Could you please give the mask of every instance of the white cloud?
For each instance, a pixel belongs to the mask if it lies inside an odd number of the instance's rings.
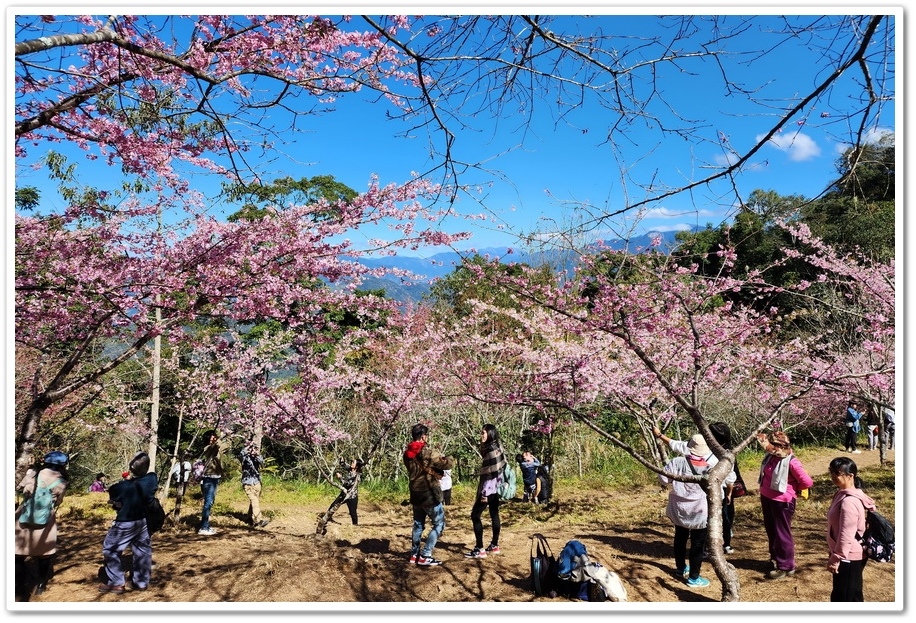
[[[713,212],[706,210],[697,210],[692,208],[688,210],[674,210],[664,207],[647,210],[639,215],[643,219],[647,219],[651,218],[662,219],[681,218],[687,214],[702,217],[712,216]]]
[[[693,226],[688,224],[683,223],[671,224],[673,225],[657,226],[653,227],[647,230],[647,234],[650,234],[654,232],[661,233],[672,231],[686,231],[691,230]]]
[[[821,149],[813,139],[809,136],[800,131],[794,132],[780,133],[771,138],[768,143],[774,147],[788,154],[790,160],[797,162],[809,160],[821,154]],[[756,136],[757,141],[762,140],[763,135]]]

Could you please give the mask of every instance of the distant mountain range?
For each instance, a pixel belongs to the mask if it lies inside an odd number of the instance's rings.
[[[360,258],[360,263],[371,268],[383,267],[404,270],[418,276],[416,282],[406,285],[397,277],[376,278],[372,277],[366,279],[360,289],[385,289],[387,296],[400,302],[418,301],[428,292],[432,281],[452,273],[462,262],[462,252],[443,252],[426,258],[403,256],[394,256],[379,258]],[[499,259],[504,263],[522,263],[538,266],[548,263],[560,270],[572,270],[575,266],[578,257],[571,252],[562,250],[524,252],[514,248],[510,255],[508,247],[492,247],[475,250],[477,255]],[[656,248],[664,252],[670,252],[676,245],[675,236],[677,232],[667,232],[651,233],[628,240],[610,240],[602,242],[605,246],[615,250],[629,249],[636,254],[652,247],[656,237],[659,243]]]

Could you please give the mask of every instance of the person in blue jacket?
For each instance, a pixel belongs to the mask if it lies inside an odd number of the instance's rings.
[[[147,529],[146,510],[148,504],[157,491],[158,481],[155,471],[150,471],[150,456],[145,452],[139,452],[130,460],[128,469],[130,477],[120,481],[109,488],[109,504],[118,512],[103,542],[104,570],[108,580],[99,585],[99,592],[121,594],[125,591],[125,576],[121,563],[121,553],[129,546],[133,552],[131,577],[132,589],[141,591],[146,590],[150,581],[152,562],[152,549],[151,538]]]
[[[860,421],[863,414],[856,410],[857,404],[854,400],[850,400],[846,408],[845,421],[846,432],[845,439],[845,451],[855,454],[859,454],[862,452],[857,449],[857,436],[861,427]]]

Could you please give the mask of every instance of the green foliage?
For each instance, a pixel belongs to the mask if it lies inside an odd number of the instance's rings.
[[[37,188],[30,186],[18,187],[15,190],[15,206],[16,210],[32,210],[38,207],[40,200],[40,192]]]
[[[243,207],[228,217],[230,221],[248,220],[255,221],[267,217],[272,210],[281,211],[290,203],[298,205],[312,205],[323,199],[331,203],[352,201],[358,194],[355,190],[338,181],[331,175],[321,175],[310,178],[306,177],[295,180],[289,176],[280,178],[269,184],[251,184],[237,183],[224,185],[224,193],[227,199],[234,202],[243,201]],[[316,216],[321,219],[336,218],[337,212],[332,209]]]

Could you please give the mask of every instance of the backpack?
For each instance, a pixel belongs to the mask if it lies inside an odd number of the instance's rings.
[[[54,500],[51,490],[63,481],[58,478],[46,486],[36,474],[36,485],[33,494],[24,502],[23,511],[19,517],[19,523],[30,527],[42,527],[48,524],[52,516]]]
[[[866,527],[865,531],[860,539],[867,558],[879,562],[888,562],[892,559],[895,549],[895,531],[893,526],[886,518],[875,511],[866,510]]]
[[[517,487],[517,479],[514,467],[507,461],[506,462],[502,474],[502,480],[497,488],[501,499],[507,501],[512,500],[515,498]]]
[[[193,463],[191,471],[190,480],[193,483],[197,484],[202,480],[205,468],[205,464],[202,460],[198,460]]]

